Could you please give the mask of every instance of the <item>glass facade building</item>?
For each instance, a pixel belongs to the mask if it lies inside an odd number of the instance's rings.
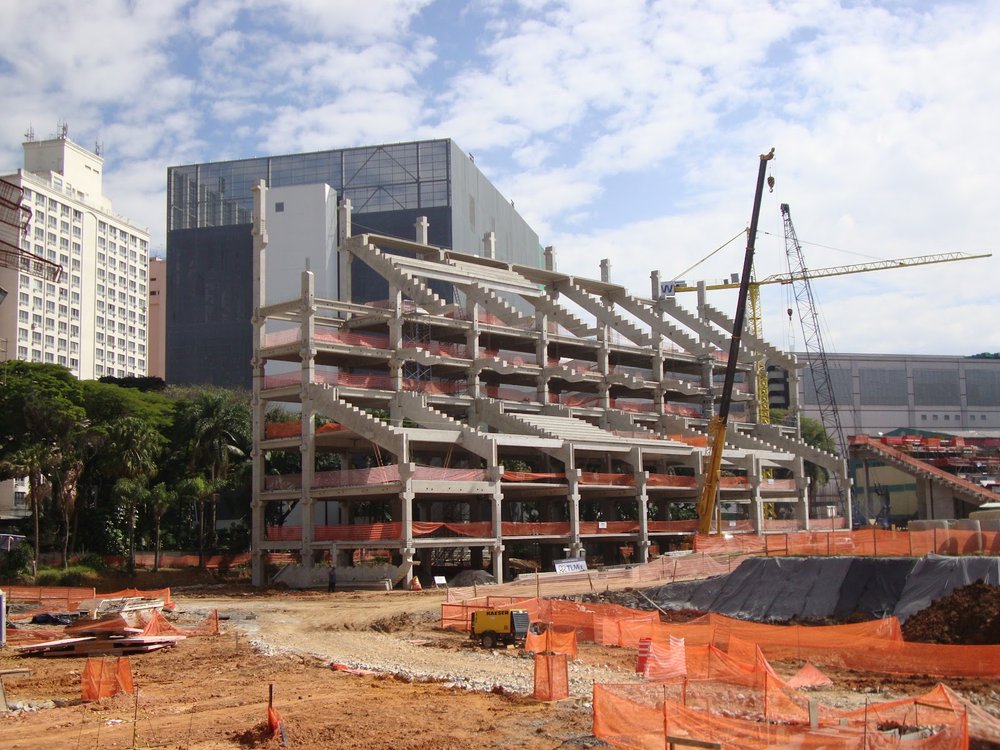
[[[249,387],[251,375],[252,255],[251,221],[253,184],[262,179],[269,187],[326,184],[352,203],[354,233],[371,232],[413,239],[417,217],[428,217],[430,244],[481,256],[484,234],[494,232],[497,259],[538,267],[543,261],[537,235],[467,156],[449,139],[433,140],[170,167],[168,173],[166,368],[168,382]],[[354,302],[384,299],[388,292],[383,279],[362,264],[354,263],[351,283]]]

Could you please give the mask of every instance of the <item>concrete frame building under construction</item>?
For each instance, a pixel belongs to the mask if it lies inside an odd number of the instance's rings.
[[[481,247],[459,252],[428,244],[427,219],[417,218],[412,241],[373,234],[352,234],[349,199],[338,205],[339,263],[362,263],[386,280],[388,300],[358,302],[341,286],[339,297],[318,295],[315,271],[302,269],[298,293],[274,298],[268,242],[268,190],[261,181],[254,189],[254,454],[252,537],[254,584],[264,584],[270,554],[294,552],[300,561],[291,584],[317,585],[328,554],[338,565],[340,581],[349,584],[376,577],[407,585],[415,573],[428,583],[431,573],[454,567],[490,568],[497,580],[511,577],[510,557],[530,556],[546,570],[558,559],[599,558],[605,564],[646,561],[652,552],[684,546],[696,526],[690,514],[701,484],[707,421],[716,409],[732,321],[700,296],[696,313],[656,294],[643,299],[612,283],[606,263],[600,281],[558,273],[553,248],[547,248],[542,269],[496,259],[494,234],[486,232]],[[744,333],[739,387],[724,455],[719,531],[754,531],[849,527],[850,516],[812,513],[804,459],[844,473],[844,461],[803,444],[794,427],[760,424],[756,418],[756,362],[763,357],[794,370],[795,358]],[[356,567],[362,551],[387,551],[383,569]],[[652,290],[659,290],[658,273],[652,273]]]

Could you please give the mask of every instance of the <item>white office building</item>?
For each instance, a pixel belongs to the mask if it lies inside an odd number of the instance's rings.
[[[24,142],[24,167],[1,178],[23,189],[22,205],[31,210],[31,220],[20,240],[21,249],[63,266],[58,281],[31,276],[18,267],[0,267],[0,284],[10,295],[0,309],[0,339],[6,339],[7,358],[66,365],[80,379],[147,375],[148,275],[149,232],[113,212],[111,199],[102,192],[103,158],[63,136],[48,140]]]

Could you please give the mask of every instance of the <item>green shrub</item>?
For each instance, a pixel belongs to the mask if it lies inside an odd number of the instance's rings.
[[[35,581],[36,585],[43,586],[69,586],[73,587],[88,586],[93,586],[98,578],[97,572],[90,567],[76,564],[65,569],[53,567],[39,568]]]
[[[0,576],[8,580],[13,580],[25,575],[30,575],[32,568],[33,554],[34,554],[32,546],[26,542],[22,542],[8,552],[0,554]]]

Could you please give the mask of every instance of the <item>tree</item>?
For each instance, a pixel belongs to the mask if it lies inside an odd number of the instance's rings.
[[[161,544],[161,524],[164,514],[177,504],[178,496],[176,490],[172,490],[163,482],[159,482],[150,489],[147,499],[154,529],[154,554],[153,571],[158,572],[160,564]]]
[[[199,504],[199,565],[204,566],[206,525],[208,529],[210,547],[214,545],[218,492],[229,478],[230,468],[233,462],[245,459],[249,451],[250,437],[250,411],[248,405],[237,401],[223,391],[202,392],[193,400],[182,405],[175,425],[179,435],[186,442],[189,468],[192,472],[206,474],[211,488],[210,518],[206,518],[205,497],[201,498]]]
[[[28,445],[10,455],[0,466],[0,473],[14,477],[26,477],[28,481],[28,499],[31,506],[34,530],[33,557],[33,569],[37,570],[38,561],[40,554],[40,537],[41,501],[50,488],[45,481],[48,463],[52,460],[51,447],[40,442]]]
[[[128,556],[127,565],[129,573],[135,573],[135,532],[138,512],[138,508],[149,499],[150,493],[146,486],[146,477],[136,478],[121,477],[114,485],[114,494],[116,501],[125,509],[128,526]]]
[[[128,543],[129,547],[128,562],[129,573],[135,570],[135,531],[138,509],[148,498],[148,483],[159,472],[159,461],[167,440],[147,421],[141,418],[128,416],[116,420],[106,427],[106,439],[103,452],[105,462],[113,462],[108,473],[117,478],[114,494],[117,500],[123,503],[127,513],[129,529]]]
[[[51,484],[51,497],[62,510],[71,509],[75,496],[80,467],[72,457],[76,455],[80,438],[87,425],[80,383],[67,368],[56,365],[11,361],[3,364],[4,386],[0,391],[0,479],[28,477],[34,519],[36,563],[40,552],[42,477]],[[64,565],[70,529],[64,522]]]

